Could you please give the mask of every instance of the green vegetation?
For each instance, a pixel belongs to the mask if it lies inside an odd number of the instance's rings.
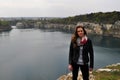
[[[108,12],[102,13],[104,12],[93,13],[82,15],[78,15],[71,17],[63,18],[53,19],[49,21],[53,23],[59,23],[68,24],[72,23],[70,24],[75,24],[79,21],[86,22],[102,23],[106,23],[104,24],[111,23],[112,24],[117,21],[120,20],[120,12],[116,11],[112,11],[114,12]]]
[[[1,21],[0,19],[0,32],[3,31],[7,31],[11,30],[10,24],[9,21]]]
[[[105,71],[102,71],[98,72],[94,71],[93,73],[95,77],[95,80],[120,80],[120,65],[116,66],[112,66],[106,67],[104,68],[114,69],[118,69],[114,71],[107,71],[109,72]]]
[[[120,71],[120,65],[116,66],[109,66],[105,68],[114,69],[119,69]]]
[[[9,26],[10,23],[7,21],[0,21],[0,26]]]
[[[94,72],[95,80],[120,80],[120,72],[116,71],[112,72],[101,71],[103,72],[101,72],[97,73],[99,72]]]

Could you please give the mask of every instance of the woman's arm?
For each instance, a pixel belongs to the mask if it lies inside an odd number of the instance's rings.
[[[69,64],[73,64],[72,63],[73,51],[73,43],[71,41],[69,51]]]
[[[73,51],[73,43],[71,41],[69,51],[69,63],[68,68],[71,72],[73,70],[72,63]]]
[[[89,44],[89,48],[90,60],[90,68],[93,68],[94,66],[94,54],[92,42],[90,39]]]

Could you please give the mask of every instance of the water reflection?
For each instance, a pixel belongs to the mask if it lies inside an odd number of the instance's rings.
[[[7,31],[3,32],[0,32],[0,36],[9,36],[9,32],[11,31]]]
[[[93,35],[89,35],[89,36],[92,40],[94,45],[97,46],[109,48],[120,48],[120,39],[118,38],[111,37],[105,36],[99,36]]]
[[[120,39],[118,38],[105,36],[91,35],[88,36],[92,39],[94,45],[97,46],[111,48],[120,48]],[[14,36],[20,34],[22,32],[26,32],[34,30],[35,29],[14,29],[10,31],[1,32],[0,35],[1,36]],[[42,29],[43,32],[56,32],[56,30],[50,29]],[[70,32],[69,34],[71,34]],[[111,44],[112,44],[112,45],[111,46]]]
[[[120,38],[118,38],[107,36],[91,35],[87,35],[92,39],[94,45],[96,46],[110,48],[120,48]],[[56,32],[58,30],[50,29],[42,29],[43,32]],[[67,33],[70,34],[72,33]],[[66,33],[66,32],[65,31],[65,33]],[[112,44],[112,45],[111,46],[111,44]]]

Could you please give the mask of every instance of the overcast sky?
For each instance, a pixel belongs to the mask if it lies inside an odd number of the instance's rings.
[[[116,11],[120,11],[120,0],[0,0],[0,17],[65,17],[78,15],[83,14],[98,12],[107,12]]]

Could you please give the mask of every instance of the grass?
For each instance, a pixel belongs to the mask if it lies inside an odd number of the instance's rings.
[[[95,72],[93,73],[95,77],[95,80],[120,80],[120,72],[116,71],[110,72],[100,71],[102,72]]]
[[[94,71],[93,74],[95,76],[95,80],[120,80],[120,70],[120,65],[116,66],[109,66],[104,68],[115,69],[119,70],[119,71],[112,71],[108,72],[106,71],[102,71],[98,72]]]

